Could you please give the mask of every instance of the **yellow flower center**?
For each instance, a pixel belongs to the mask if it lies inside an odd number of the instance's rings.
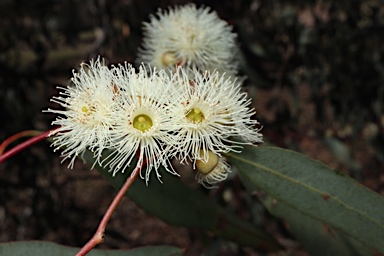
[[[153,125],[152,119],[148,116],[144,114],[139,114],[141,115],[136,116],[133,121],[133,127],[138,130],[142,132],[145,132],[149,130]]]
[[[83,106],[81,110],[83,113],[86,113],[90,110],[85,106]]]
[[[193,108],[187,112],[186,117],[193,123],[201,123],[204,119],[205,118],[203,113],[202,113],[200,109],[196,108]]]

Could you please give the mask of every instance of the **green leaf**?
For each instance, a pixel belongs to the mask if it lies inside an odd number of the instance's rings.
[[[286,225],[285,226],[298,241],[305,248],[314,256],[334,255],[341,256],[363,256],[374,255],[373,251],[352,237],[347,236],[343,233],[334,229],[320,221],[303,214],[281,202],[277,203],[275,199],[267,195],[259,197],[259,198],[271,214],[284,220]]]
[[[27,242],[13,242],[0,244],[0,255],[25,256],[33,256],[50,255],[61,256],[74,255],[81,249],[79,248],[69,247],[50,242],[29,241]],[[175,247],[169,246],[149,246],[128,250],[104,250],[94,249],[86,255],[93,256],[160,256],[174,256],[183,255],[183,250]]]
[[[138,178],[128,190],[127,196],[147,212],[152,214],[164,221],[170,224],[192,228],[198,228],[237,242],[241,245],[254,247],[260,250],[273,251],[280,249],[280,245],[270,236],[256,227],[244,221],[221,207],[197,191],[191,190],[181,183],[178,177],[170,174],[162,168],[158,171],[162,174],[162,183],[159,182],[154,175],[147,186],[143,180]],[[119,173],[114,177],[106,170],[100,167],[98,169],[102,175],[106,177],[116,188],[120,188],[124,183],[130,172],[123,173]],[[84,155],[85,159],[92,163],[92,154],[88,152]]]
[[[352,256],[350,255],[361,256],[374,255],[372,250],[362,244],[362,243],[351,237],[347,236],[343,233],[334,229],[320,221],[303,214],[279,201],[265,193],[257,193],[257,201],[262,203],[272,215],[277,217],[282,220],[283,220],[284,226],[296,239],[301,245],[309,251],[311,255],[316,256],[332,255],[345,256]],[[248,191],[252,192],[258,189],[249,180],[245,180],[244,184]]]
[[[281,202],[303,214],[311,217],[329,225],[360,241],[370,247],[384,254],[384,198],[376,193],[370,190],[344,174],[335,171],[318,161],[313,160],[299,153],[274,147],[246,147],[241,154],[228,154],[229,160],[238,167],[240,177],[246,183],[251,183],[256,187],[266,192],[277,200],[277,204]]]

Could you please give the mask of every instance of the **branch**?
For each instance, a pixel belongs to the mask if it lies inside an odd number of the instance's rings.
[[[21,151],[34,144],[47,138],[51,132],[57,129],[58,128],[54,128],[54,129],[43,132],[35,131],[24,131],[16,134],[10,137],[4,141],[3,142],[0,146],[0,163],[4,162],[6,160]],[[26,141],[21,143],[4,153],[3,152],[7,146],[13,142],[14,141],[22,137],[28,136],[32,136],[30,135],[34,136]]]
[[[134,181],[137,177],[141,170],[142,166],[137,166],[133,171],[119,191],[118,193],[112,202],[104,215],[103,219],[101,221],[97,230],[94,235],[81,249],[76,255],[77,256],[83,256],[85,255],[97,245],[104,242],[105,229],[107,224],[116,208],[123,198],[129,188]]]

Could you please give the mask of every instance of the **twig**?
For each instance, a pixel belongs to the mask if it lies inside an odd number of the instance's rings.
[[[4,141],[3,142],[0,146],[0,163],[4,162],[6,160],[21,151],[34,144],[47,138],[49,134],[53,131],[57,129],[58,128],[54,128],[54,129],[43,132],[35,131],[24,131],[16,134],[10,137]],[[4,153],[3,153],[6,147],[14,141],[22,137],[26,137],[27,136],[35,136],[21,143]]]
[[[112,202],[104,215],[104,216],[99,225],[97,230],[93,236],[81,249],[76,255],[77,256],[81,256],[85,255],[97,245],[101,243],[103,243],[104,239],[105,228],[113,213],[131,185],[137,177],[141,170],[142,166],[137,166],[132,173],[127,179]]]
[[[106,226],[116,208],[123,198],[129,188],[137,177],[140,172],[142,167],[146,165],[145,160],[142,165],[136,167],[126,181],[117,194],[104,215],[104,216],[99,225],[97,230],[94,235],[81,249],[75,256],[81,256],[85,255],[97,245],[104,241],[104,235]],[[0,146],[0,163],[4,162],[7,159],[26,148],[38,142],[47,138],[51,132],[52,132],[58,128],[53,129],[48,131],[43,132],[33,131],[24,131],[16,134],[10,137],[3,142]],[[20,138],[26,136],[35,136],[22,143],[21,143],[4,153],[5,148],[14,141]]]

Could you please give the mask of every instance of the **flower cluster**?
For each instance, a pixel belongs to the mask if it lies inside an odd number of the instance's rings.
[[[171,8],[167,11],[161,9],[157,12],[157,16],[150,16],[150,21],[144,24],[144,33],[143,46],[139,50],[138,63],[148,63],[152,66],[160,68],[171,68],[175,69],[176,66],[182,66],[188,68],[184,71],[188,73],[190,70],[211,71],[216,70],[222,73],[236,75],[238,71],[238,48],[236,44],[236,39],[237,35],[231,31],[232,29],[225,21],[220,19],[215,11],[211,11],[209,7],[202,7],[198,8],[193,4],[188,4],[184,6]],[[188,75],[193,77],[193,72]]]
[[[230,167],[222,155],[229,152],[240,152],[243,145],[251,145],[262,142],[262,136],[257,128],[258,122],[250,117],[255,113],[246,94],[241,91],[241,83],[229,76],[237,73],[235,36],[228,25],[207,8],[197,8],[192,3],[183,7],[177,7],[166,12],[158,11],[159,18],[151,17],[150,23],[145,23],[146,35],[143,47],[140,52],[140,59],[145,62],[137,70],[130,64],[109,67],[102,65],[100,58],[88,64],[83,64],[78,72],[73,72],[72,85],[67,88],[60,88],[61,94],[51,100],[62,106],[65,110],[48,109],[47,112],[60,114],[52,124],[60,127],[52,132],[55,150],[63,147],[63,160],[70,159],[69,167],[73,167],[75,157],[82,155],[88,149],[93,152],[96,164],[109,168],[114,175],[130,166],[134,158],[138,159],[137,165],[143,167],[142,176],[148,184],[153,169],[160,181],[159,167],[163,166],[170,173],[178,175],[170,163],[171,159],[176,157],[181,163],[191,162],[197,171],[196,180],[206,187],[211,187],[216,183],[225,179],[230,171]],[[108,150],[107,158],[102,156]]]
[[[54,110],[50,109],[46,111],[60,115],[52,124],[61,126],[52,133],[55,134],[53,145],[56,149],[64,147],[62,154],[64,159],[71,158],[69,166],[72,167],[74,159],[88,149],[94,152],[95,162],[109,167],[114,174],[130,165],[134,156],[138,155],[139,165],[146,164],[145,178],[148,182],[151,170],[155,170],[158,178],[161,178],[158,169],[161,164],[172,174],[177,174],[169,163],[170,158],[176,156],[183,162],[188,160],[208,162],[210,154],[220,155],[230,151],[238,151],[243,144],[252,144],[262,141],[262,136],[254,126],[258,122],[250,118],[254,111],[249,108],[250,101],[246,99],[246,94],[241,92],[238,84],[215,73],[201,73],[193,71],[195,79],[190,80],[183,68],[179,67],[175,73],[163,70],[150,69],[140,66],[138,72],[129,64],[108,68],[102,65],[99,59],[87,65],[83,64],[79,72],[74,74],[72,81],[73,86],[63,88],[60,96],[51,100],[63,106],[66,110]],[[106,159],[102,159],[102,152],[106,149],[113,150]],[[205,179],[200,175],[198,179],[204,184]],[[208,176],[206,180],[213,179]]]

